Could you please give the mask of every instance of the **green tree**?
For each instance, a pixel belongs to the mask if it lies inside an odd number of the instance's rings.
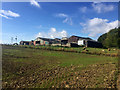
[[[120,28],[116,28],[109,31],[109,32],[102,35],[98,38],[98,41],[102,43],[104,47],[110,48],[111,47],[119,47],[120,49]]]

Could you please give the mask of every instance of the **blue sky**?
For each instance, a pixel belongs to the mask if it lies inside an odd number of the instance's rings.
[[[34,0],[30,1],[32,2],[10,2],[2,3],[2,8],[0,11],[0,17],[2,17],[2,43],[11,43],[11,37],[18,37],[18,42],[22,40],[33,40],[37,37],[55,38],[68,37],[72,35],[77,35],[83,37],[89,37],[95,40],[102,34],[107,32],[111,29],[117,27],[118,13],[118,3],[100,3],[80,2],[75,3],[67,2],[50,3],[46,2],[39,2],[39,3]],[[15,38],[14,41],[15,43]]]

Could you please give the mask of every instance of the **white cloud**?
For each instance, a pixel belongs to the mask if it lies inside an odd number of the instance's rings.
[[[2,14],[0,14],[1,17],[5,17],[6,19],[10,19],[10,18]]]
[[[66,14],[62,13],[60,13],[56,15],[57,17],[64,18],[63,23],[66,23],[70,25],[73,25],[72,18]]]
[[[93,3],[101,3],[101,1],[100,0],[98,1],[93,1]]]
[[[94,10],[98,13],[107,12],[114,10],[114,5],[108,5],[101,3],[93,3],[92,6]]]
[[[36,0],[30,0],[30,4],[32,5],[40,8],[40,6]]]
[[[69,16],[63,13],[60,13],[56,15],[59,17],[67,17]]]
[[[68,17],[64,20],[63,19],[63,23],[66,23],[70,25],[73,25],[72,18]]]
[[[89,36],[94,37],[95,37],[107,32],[112,29],[116,27],[118,27],[118,20],[110,22],[108,21],[110,20],[98,18],[94,18],[89,20],[85,23],[80,23],[81,26],[83,26],[83,31],[84,33],[88,33]]]
[[[51,32],[56,32],[56,28],[51,28]]]
[[[84,7],[79,8],[79,9],[82,13],[86,13],[87,9],[88,8],[84,6]]]
[[[6,19],[10,19],[10,17],[19,17],[21,16],[17,13],[15,13],[9,10],[8,11],[6,10],[0,10],[0,15],[1,17],[5,17]]]
[[[57,32],[56,28],[52,28],[47,32],[39,32],[36,37],[50,38],[54,39],[55,38],[67,37],[67,33],[66,30],[58,31]]]

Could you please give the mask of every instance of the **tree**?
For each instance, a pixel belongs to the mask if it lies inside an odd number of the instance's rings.
[[[104,47],[110,48],[111,47],[116,47],[120,48],[120,28],[116,28],[109,31],[109,32],[102,35],[98,38],[98,41],[102,43]]]

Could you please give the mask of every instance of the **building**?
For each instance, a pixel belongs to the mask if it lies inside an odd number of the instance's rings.
[[[103,46],[101,45],[103,44],[94,40],[90,40],[82,39],[84,40],[81,39],[79,40],[78,41],[78,45],[81,46],[89,47],[98,48],[102,48]]]
[[[20,45],[29,45],[30,41],[20,41]]]
[[[50,45],[55,44],[53,45],[57,44],[56,45],[61,43],[61,40],[57,38],[53,39],[47,38],[43,38],[39,37],[34,40],[34,45]]]
[[[68,39],[68,43],[77,43],[78,45],[78,40],[91,40],[93,39],[86,37],[88,38],[76,36],[72,35],[74,36],[72,36]]]
[[[69,47],[78,47],[82,45],[80,44],[84,45],[84,43],[80,43],[80,39],[81,41],[84,40],[93,40],[90,38],[81,37],[77,36],[74,35],[70,37],[66,40],[65,41],[64,39],[60,41],[64,43],[62,44],[65,44]]]
[[[85,45],[85,40],[80,40],[82,39],[78,40],[78,45],[81,46]]]
[[[34,45],[34,41],[33,40],[31,41],[20,41],[20,45]]]
[[[85,42],[85,46],[88,47],[98,48],[102,48],[103,47],[102,43],[92,40],[86,40]]]
[[[34,45],[34,40],[31,40],[29,43],[29,45]]]
[[[92,39],[87,37],[86,39],[86,37],[82,37],[76,36],[72,35],[74,36],[69,37],[71,38],[63,39],[61,40],[61,44],[62,46],[75,47],[83,46],[87,47],[91,47],[102,48],[103,47],[102,44],[96,41],[92,40]]]
[[[45,38],[39,37],[37,38],[33,41],[34,40],[30,41],[22,41],[21,40],[20,45],[44,45],[59,46],[74,47],[84,46],[87,47],[102,48],[102,46],[103,48],[102,43],[96,42],[98,41],[92,40],[93,39],[86,37],[88,38],[76,36],[72,35],[74,36],[69,37],[71,38],[63,37],[62,39],[56,38],[55,39]]]
[[[34,39],[36,40],[26,41],[20,41],[20,45],[50,45],[54,44],[54,46],[59,45],[61,45],[61,40],[58,38],[53,39],[45,38],[37,37],[39,38]]]
[[[68,42],[68,38],[67,37],[63,37],[61,40],[61,46],[69,46]]]
[[[61,39],[57,38],[56,39],[55,37],[54,42],[52,42],[51,46],[61,46]]]

